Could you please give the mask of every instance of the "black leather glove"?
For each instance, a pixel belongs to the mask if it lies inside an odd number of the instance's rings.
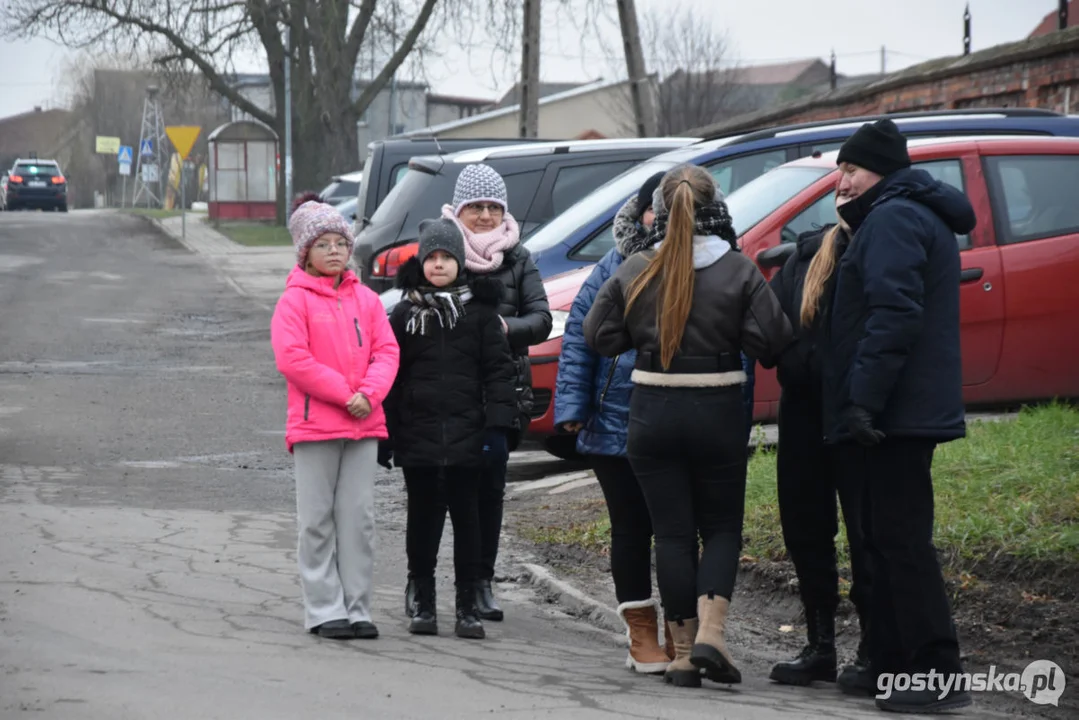
[[[378,445],[378,450],[377,461],[379,465],[387,469],[392,469],[393,449],[392,443],[386,440],[381,440]]]
[[[846,422],[848,430],[855,441],[864,446],[875,446],[885,437],[884,433],[874,428],[872,414],[867,410],[858,406],[853,406],[848,409],[846,416]]]

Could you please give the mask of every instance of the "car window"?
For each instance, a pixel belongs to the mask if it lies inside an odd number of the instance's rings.
[[[527,241],[526,246],[530,252],[537,253],[547,250],[575,236],[578,230],[599,217],[615,203],[621,204],[628,198],[635,195],[645,180],[657,172],[669,170],[673,165],[668,161],[653,160],[635,166],[609,181],[576,203],[567,211],[558,215],[540,229]]]
[[[845,138],[840,140],[826,141],[804,145],[802,148],[804,156],[811,156],[817,153],[823,154],[834,151],[839,150],[845,142]]]
[[[1079,232],[1079,203],[1075,203],[1075,188],[1079,186],[1079,156],[1008,156],[985,158],[995,188],[994,213],[997,219],[999,244],[1008,244]]]
[[[567,166],[560,169],[556,177],[552,191],[552,203],[553,215],[559,215],[579,200],[610,179],[633,166],[634,162],[622,161],[622,162]]]
[[[526,216],[532,205],[544,171],[543,169],[503,176],[507,188],[509,211],[520,224],[522,234],[533,230],[534,226],[525,227]],[[451,198],[446,198],[444,202],[449,202]]]
[[[804,233],[813,231],[837,222],[837,218],[835,206],[835,190],[829,192],[800,213],[788,223],[784,227],[781,232],[781,242],[791,243],[796,242],[799,236]]]
[[[613,233],[613,223],[607,225],[601,230],[596,233],[583,245],[574,251],[570,256],[574,259],[592,262],[596,262],[602,259],[615,245],[615,239]]]
[[[404,176],[409,170],[408,164],[407,163],[396,166],[392,172],[390,180],[390,186],[391,190]]]
[[[913,167],[927,171],[933,178],[956,188],[966,193],[965,181],[960,159],[943,160],[914,163]],[[966,250],[973,246],[969,234],[956,234],[957,242],[960,250]]]
[[[787,149],[780,149],[732,158],[728,158],[706,166],[716,181],[724,195],[728,195],[766,172],[787,162]]]
[[[25,163],[16,165],[14,169],[14,174],[19,175],[31,175],[43,177],[52,177],[60,174],[59,169],[55,164],[47,164]]]
[[[813,231],[837,222],[834,191],[830,191],[799,214],[784,226],[781,232],[781,242],[795,242],[802,233]],[[914,167],[925,170],[936,179],[951,185],[962,191],[966,192],[961,162],[957,159],[915,163]],[[969,235],[957,235],[957,242],[961,250],[971,248],[971,239]]]

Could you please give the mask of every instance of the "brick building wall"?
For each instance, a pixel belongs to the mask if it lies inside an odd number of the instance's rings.
[[[1025,107],[1079,113],[1079,26],[1045,36],[994,47],[969,55],[932,60],[887,76],[869,84],[826,92],[763,111],[736,117],[702,128],[689,131],[685,135],[703,137],[737,133],[778,125],[904,111],[961,109],[987,107]]]

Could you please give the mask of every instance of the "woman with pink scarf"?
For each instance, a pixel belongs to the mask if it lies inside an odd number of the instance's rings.
[[[506,185],[502,177],[492,168],[484,164],[467,165],[458,177],[452,203],[443,207],[443,216],[457,223],[465,239],[465,269],[469,274],[486,276],[501,283],[503,293],[497,309],[513,355],[518,413],[518,420],[511,432],[490,431],[484,439],[484,465],[481,478],[479,514],[481,546],[481,574],[476,586],[477,606],[482,620],[501,621],[504,613],[495,600],[491,589],[503,517],[503,500],[509,451],[517,446],[529,423],[533,400],[528,347],[547,340],[552,328],[552,318],[541,277],[527,250],[521,246],[518,224],[509,211]],[[407,610],[411,613],[414,607],[414,580],[410,575],[406,595]]]

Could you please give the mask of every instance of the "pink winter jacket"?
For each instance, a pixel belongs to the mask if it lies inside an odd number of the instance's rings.
[[[290,453],[297,442],[343,439],[387,438],[383,401],[391,388],[398,369],[399,349],[381,301],[373,291],[362,285],[352,271],[346,271],[339,286],[335,290],[332,277],[315,277],[296,266],[288,277],[285,291],[277,303],[271,325],[271,339],[277,367],[288,382],[288,402],[286,441]],[[361,421],[347,411],[347,403],[357,392],[364,393],[373,411]]]

